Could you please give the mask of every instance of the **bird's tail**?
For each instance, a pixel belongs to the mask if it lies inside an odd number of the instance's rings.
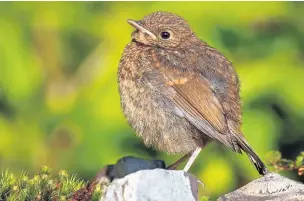
[[[265,175],[269,172],[268,171],[265,165],[259,157],[250,146],[247,141],[243,137],[238,135],[234,135],[236,138],[238,147],[242,149],[248,156],[251,162],[253,163],[260,175]]]

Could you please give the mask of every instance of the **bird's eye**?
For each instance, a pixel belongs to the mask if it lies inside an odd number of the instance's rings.
[[[161,35],[160,33],[162,39],[169,39],[170,37],[170,33],[166,31],[162,32],[161,31]]]

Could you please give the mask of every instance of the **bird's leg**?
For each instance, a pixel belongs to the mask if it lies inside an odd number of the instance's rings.
[[[171,170],[175,170],[180,164],[186,160],[191,156],[191,152],[190,152],[186,154],[181,158],[166,168],[166,169]]]
[[[202,148],[201,147],[197,147],[192,153],[192,154],[186,165],[183,170],[186,172],[188,171],[195,160],[199,154]]]

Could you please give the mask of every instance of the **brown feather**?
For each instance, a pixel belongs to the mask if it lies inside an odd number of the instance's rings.
[[[219,132],[223,134],[227,132],[226,120],[224,114],[222,106],[212,91],[211,86],[205,78],[201,77],[197,77],[182,85],[172,85],[176,92],[176,96],[172,99],[175,100],[179,99],[184,99],[186,103],[190,105],[190,108],[194,109],[200,116],[202,118],[205,120]],[[181,105],[182,108],[185,109],[184,105]],[[192,112],[187,110],[186,110],[186,112]]]
[[[214,94],[208,81],[204,77],[195,75],[184,84],[175,84],[171,86],[175,93],[171,93],[173,103],[184,113],[186,119],[189,121],[205,134],[211,138],[219,141],[229,147],[233,148],[232,144],[229,138],[229,130],[228,130],[224,111],[222,105]],[[173,80],[169,82],[174,83],[174,76],[167,71],[167,76]]]

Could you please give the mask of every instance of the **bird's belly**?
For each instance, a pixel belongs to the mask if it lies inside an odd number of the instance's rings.
[[[121,85],[120,91],[121,97],[121,104],[125,115],[129,123],[134,129],[137,135],[142,138],[146,146],[150,147],[151,146],[159,150],[168,152],[169,153],[187,153],[193,150],[202,144],[202,139],[203,135],[191,124],[185,119],[174,112],[174,105],[169,101],[161,94],[148,88],[142,87],[137,87],[134,82],[133,86]],[[128,85],[133,85],[129,81]]]

